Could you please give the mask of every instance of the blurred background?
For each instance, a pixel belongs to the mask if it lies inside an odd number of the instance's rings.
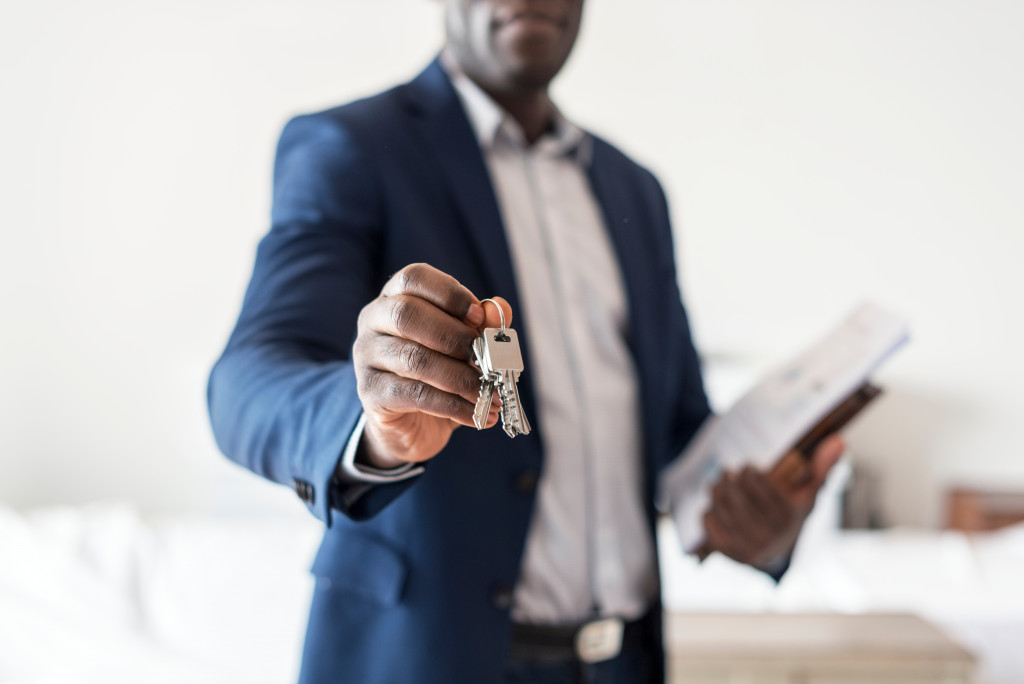
[[[4,222],[0,258],[0,681],[289,681],[294,678],[311,580],[304,574],[318,537],[317,524],[292,492],[262,482],[218,456],[205,412],[205,378],[234,324],[258,240],[268,227],[270,174],[276,137],[290,115],[328,107],[409,80],[435,55],[442,41],[441,3],[427,0],[93,0],[4,0],[0,5],[0,212]],[[554,92],[566,115],[614,142],[659,174],[672,206],[681,281],[715,408],[724,409],[762,373],[808,345],[867,297],[907,316],[914,338],[875,378],[888,392],[848,433],[849,457],[820,533],[826,541],[776,589],[718,558],[700,568],[666,543],[666,603],[682,612],[908,612],[939,624],[978,659],[975,682],[1024,682],[1024,661],[1007,645],[1024,640],[1024,527],[974,535],[945,528],[990,528],[1024,519],[1021,360],[1024,233],[1024,5],[1012,0],[781,0],[771,3],[734,0],[588,0],[580,41]],[[840,532],[844,525],[887,529]]]

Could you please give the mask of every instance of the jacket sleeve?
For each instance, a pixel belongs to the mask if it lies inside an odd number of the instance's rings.
[[[381,188],[370,164],[346,129],[326,113],[293,118],[282,132],[274,168],[272,227],[259,245],[251,278],[236,326],[223,353],[211,372],[208,388],[208,405],[217,446],[232,460],[269,480],[295,487],[315,515],[329,526],[331,522],[330,483],[339,459],[362,413],[350,356],[358,313],[379,291],[382,284],[379,254],[385,219]],[[338,496],[334,506],[354,519],[372,516],[416,479],[381,486],[349,505]]]

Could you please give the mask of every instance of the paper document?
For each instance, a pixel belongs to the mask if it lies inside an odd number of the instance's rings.
[[[817,344],[767,376],[737,402],[727,413],[709,418],[694,437],[682,455],[663,473],[660,484],[662,501],[667,502],[677,527],[684,551],[693,551],[705,538],[702,519],[710,504],[710,490],[725,469],[738,469],[748,464],[767,470],[800,440],[806,432],[864,383],[889,355],[908,340],[908,326],[901,317],[876,305],[865,303]]]

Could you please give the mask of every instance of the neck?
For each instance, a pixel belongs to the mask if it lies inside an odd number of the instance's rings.
[[[528,143],[535,143],[550,127],[554,113],[554,106],[548,95],[547,84],[534,89],[519,91],[512,94],[487,86],[485,78],[474,76],[475,70],[464,67],[459,61],[450,47],[446,47],[441,54],[441,60],[448,73],[461,72],[471,80],[495,102],[512,116],[522,129]]]
[[[512,116],[520,126],[528,143],[532,144],[549,130],[554,112],[554,108],[545,88],[522,95],[510,96],[485,90],[492,99]]]

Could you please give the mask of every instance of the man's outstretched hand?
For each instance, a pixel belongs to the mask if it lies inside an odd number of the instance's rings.
[[[706,538],[704,548],[708,551],[718,551],[737,561],[764,569],[780,561],[792,551],[806,518],[812,509],[818,492],[831,469],[842,455],[845,445],[839,435],[833,435],[821,442],[808,462],[796,451],[788,453],[767,473],[749,466],[738,472],[726,472],[712,490],[712,505],[704,517]]]
[[[389,468],[430,459],[442,450],[458,425],[474,426],[473,414],[480,387],[480,374],[470,366],[473,339],[486,327],[499,327],[499,313],[494,306],[482,306],[479,299],[452,277],[426,264],[413,264],[400,270],[386,283],[379,296],[361,310],[352,356],[358,384],[357,390],[366,418],[361,459],[379,468]],[[487,422],[488,428],[497,422],[499,405],[494,401]],[[506,325],[512,320],[511,308],[503,299],[495,298],[503,308]]]

